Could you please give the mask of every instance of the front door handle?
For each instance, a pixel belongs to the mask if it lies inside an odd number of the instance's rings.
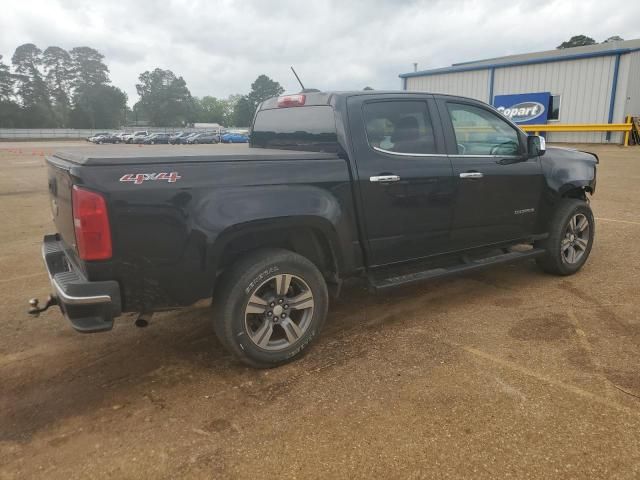
[[[369,180],[374,183],[378,182],[381,183],[392,182],[396,182],[400,180],[400,177],[397,175],[381,175],[379,176],[371,176]]]
[[[483,173],[479,172],[465,172],[459,174],[459,177],[465,179],[474,179],[483,178]]]

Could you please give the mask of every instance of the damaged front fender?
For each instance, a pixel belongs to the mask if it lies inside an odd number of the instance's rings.
[[[580,190],[593,194],[596,186],[596,166],[599,161],[598,157],[594,154],[573,149],[556,147],[549,147],[545,153],[541,158],[541,163],[547,186],[550,191],[559,197],[567,196],[569,191]]]

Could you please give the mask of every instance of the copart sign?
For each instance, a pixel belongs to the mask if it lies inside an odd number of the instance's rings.
[[[520,124],[546,124],[548,117],[548,109],[550,97],[550,92],[539,92],[535,93],[531,93],[507,95],[497,95],[494,99],[494,105],[498,111],[515,123]]]

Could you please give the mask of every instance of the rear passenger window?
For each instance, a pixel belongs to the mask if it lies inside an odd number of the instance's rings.
[[[519,136],[514,128],[498,115],[482,108],[466,104],[447,103],[455,134],[457,146],[457,153],[461,155],[516,155],[520,153]]]
[[[286,149],[314,151],[335,152],[339,151],[333,107],[326,105],[321,106],[313,106],[282,108],[259,110],[256,116],[250,139],[252,147]]]
[[[391,153],[414,154],[432,154],[436,153],[435,139],[431,120],[425,102],[415,101],[382,101],[364,104],[364,117],[368,141],[370,146],[375,149]]]

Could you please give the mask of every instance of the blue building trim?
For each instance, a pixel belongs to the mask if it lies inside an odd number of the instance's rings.
[[[613,123],[614,115],[615,102],[616,98],[617,88],[619,69],[621,54],[617,54],[616,56],[613,75],[610,99],[608,118],[608,123]],[[606,140],[609,141],[611,137],[611,132],[606,132]]]
[[[623,54],[640,51],[640,48],[632,49],[628,48],[622,49],[614,49],[610,50],[570,55],[546,57],[535,58],[531,59],[511,62],[487,64],[483,65],[455,66],[400,74],[399,78],[405,78],[435,75],[449,73],[465,72],[518,66],[557,62],[611,56],[619,56]]]
[[[495,68],[491,68],[490,72],[489,81],[489,99],[488,103],[493,106],[494,90],[494,89]]]

